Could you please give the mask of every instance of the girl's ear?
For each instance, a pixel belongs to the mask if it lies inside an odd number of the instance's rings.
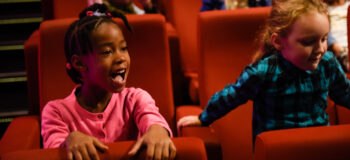
[[[281,42],[280,38],[277,33],[273,33],[270,38],[271,38],[271,42],[272,46],[278,50],[281,50],[282,48]]]
[[[86,67],[83,61],[82,62],[82,57],[78,55],[74,54],[73,56],[72,54],[71,61],[72,67],[76,69],[77,71],[82,72],[86,70]]]

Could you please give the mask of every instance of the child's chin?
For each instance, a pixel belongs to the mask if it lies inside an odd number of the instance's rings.
[[[316,70],[318,65],[313,65],[309,67],[305,70],[311,71],[315,71]]]
[[[113,93],[118,93],[122,91],[124,91],[122,90],[126,87],[124,86],[120,86],[122,87],[115,88],[113,89]]]

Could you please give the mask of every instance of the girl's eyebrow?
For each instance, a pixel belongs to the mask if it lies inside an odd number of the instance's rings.
[[[111,46],[113,45],[113,42],[105,42],[107,43],[102,43],[97,45],[97,47]],[[126,43],[125,39],[124,39],[120,41],[119,44],[120,45],[124,43]]]
[[[297,39],[299,40],[308,39],[312,39],[321,37],[328,36],[329,32],[328,32],[325,34],[320,36],[318,35],[311,34],[302,36]]]

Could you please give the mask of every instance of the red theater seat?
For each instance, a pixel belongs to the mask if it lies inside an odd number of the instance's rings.
[[[37,106],[39,104],[38,85],[37,77],[38,77],[37,71],[38,69],[37,62],[38,56],[39,34],[39,30],[35,30],[25,44],[24,49],[27,73],[27,77],[28,95],[29,112],[35,114],[35,109],[32,109],[33,106]],[[78,15],[83,9],[87,7],[87,0],[74,0],[70,1],[64,0],[43,0],[42,3],[43,13],[46,20],[51,19],[74,18],[78,17]],[[181,67],[179,63],[179,44],[178,35],[176,30],[171,24],[167,22],[166,27],[167,34],[169,43],[169,50],[170,48],[172,74],[174,89],[175,97],[175,102],[179,105],[183,102],[182,96],[181,81]],[[158,5],[159,10],[165,13],[166,17],[169,10],[169,2],[165,0],[159,0]],[[140,18],[144,16],[142,14]],[[138,0],[133,1],[138,2]]]
[[[176,146],[176,154],[177,152],[176,159],[179,160],[207,160],[203,142],[197,138],[173,138],[174,145]],[[66,154],[65,148],[58,148],[56,149],[36,149],[21,151],[17,151],[6,154],[2,156],[2,160],[20,160],[18,159],[35,160],[41,159],[54,160],[67,159]],[[111,159],[115,160],[124,159],[131,159],[126,155],[131,148],[135,141],[125,141],[123,142],[118,142],[107,144],[109,148],[107,152],[99,154],[100,159],[103,160]],[[132,158],[139,159],[146,159],[146,151],[144,148],[140,153]]]
[[[180,85],[186,90],[188,90],[191,100],[198,103],[198,61],[197,38],[197,16],[199,13],[202,2],[201,0],[169,0],[168,5],[169,5],[168,9],[166,13],[169,22],[173,25],[176,30],[178,34],[180,46],[179,51],[179,60],[173,63],[179,63],[182,68],[182,74],[181,78],[187,80],[181,80],[183,81]]]
[[[264,132],[257,136],[255,144],[255,151],[254,158],[257,160],[308,160],[314,159],[321,160],[346,160],[350,159],[350,151],[349,153],[350,145],[350,125],[336,125],[334,126],[313,127],[292,129],[280,130]]]
[[[251,59],[258,47],[254,42],[260,28],[269,14],[270,8],[252,8],[246,9],[228,10],[203,12],[199,14],[198,21],[198,38],[199,58],[199,88],[200,108],[205,107],[210,97],[216,92],[222,89],[226,84],[235,82],[238,77],[245,66],[251,63]],[[251,129],[252,119],[252,103],[250,102],[237,108],[221,119],[212,124],[213,129],[206,129],[212,133],[204,133],[209,136],[203,138],[206,146],[213,143],[212,138],[216,135],[218,139],[217,146],[221,146],[223,159],[250,159],[252,156],[252,133]],[[204,130],[199,130],[190,132],[186,130],[193,127],[184,127],[182,134],[184,136],[191,136],[201,134]],[[177,116],[186,114],[188,105],[177,109]],[[197,108],[196,114],[200,113]],[[208,155],[208,159],[212,156]],[[215,133],[212,132],[215,128]]]
[[[270,9],[269,7],[266,8],[257,8],[241,9],[226,11],[212,11],[200,13],[198,19],[198,45],[200,58],[199,63],[199,89],[200,107],[194,107],[184,106],[177,109],[176,115],[178,119],[186,115],[197,115],[201,112],[201,108],[205,107],[211,96],[216,92],[222,89],[227,83],[234,83],[241,73],[245,66],[252,62],[252,57],[259,48],[256,38],[259,36],[259,31],[264,24],[269,15]],[[222,118],[213,123],[210,127],[203,127],[200,129],[193,127],[186,127],[182,129],[181,136],[195,136],[203,139],[207,148],[208,158],[210,158],[208,147],[221,146],[222,154],[223,159],[253,159],[252,124],[252,102],[248,101],[248,103],[242,105],[232,111]],[[330,116],[331,125],[336,123],[336,114],[334,102],[329,100],[329,106],[326,111]],[[218,140],[214,146],[215,135]]]

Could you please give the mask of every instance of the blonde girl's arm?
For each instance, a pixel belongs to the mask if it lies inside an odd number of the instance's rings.
[[[196,115],[189,115],[191,116],[186,116],[181,118],[177,123],[177,127],[178,133],[180,133],[179,130],[180,131],[182,127],[191,126],[201,126],[201,121],[200,121],[198,116]]]

